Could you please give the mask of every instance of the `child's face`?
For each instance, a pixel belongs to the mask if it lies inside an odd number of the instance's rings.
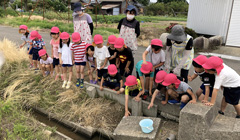
[[[166,87],[170,88],[168,89],[173,89],[175,86],[175,84],[172,84]]]
[[[64,39],[61,41],[65,44],[67,44],[67,43],[69,39]]]
[[[115,49],[114,44],[109,44],[109,46],[111,49]]]
[[[129,86],[127,87],[131,90],[135,89],[137,85],[132,85],[134,86]]]
[[[103,46],[102,42],[101,44],[97,44],[95,45],[99,48],[102,48]]]
[[[127,14],[132,15],[136,16],[135,15],[135,11],[133,9],[132,11],[128,11]]]
[[[47,59],[47,55],[46,54],[42,56],[41,55],[41,59],[46,60]]]
[[[38,41],[38,38],[34,38],[36,39],[33,39],[33,41]]]
[[[215,74],[216,72],[211,70],[207,70],[206,68],[206,72],[210,74]]]
[[[152,51],[156,54],[160,52],[161,50],[162,49],[158,49],[157,51],[153,48],[152,47]]]
[[[204,68],[202,68],[194,67],[194,70],[198,73],[204,72]]]
[[[56,34],[52,33],[51,36],[53,39],[57,39],[59,36],[59,34]]]
[[[120,47],[122,48],[116,48],[118,52],[119,50],[120,52],[124,50],[124,47]]]
[[[24,29],[20,29],[20,32],[21,34],[25,34],[27,31]]]
[[[94,55],[94,51],[93,51],[90,49],[89,48],[87,52],[90,57],[92,57]]]
[[[76,42],[73,43],[75,44],[80,44],[82,42],[80,41]]]

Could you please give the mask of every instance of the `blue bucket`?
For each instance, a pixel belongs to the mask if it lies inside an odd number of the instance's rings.
[[[154,130],[153,125],[153,121],[150,119],[144,119],[140,121],[139,124],[140,125],[143,132],[145,133],[149,133],[153,131]]]

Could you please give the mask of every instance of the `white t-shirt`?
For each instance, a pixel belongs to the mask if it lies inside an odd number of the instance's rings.
[[[221,71],[219,75],[216,75],[215,83],[214,88],[216,89],[220,89],[221,86],[226,87],[230,87],[234,88],[235,87],[240,87],[240,77],[237,72],[228,66],[224,64],[223,63],[224,68]]]
[[[58,52],[61,53],[61,58],[63,62],[63,64],[68,64],[72,65],[72,50],[71,52],[70,47],[72,44],[71,42],[68,47],[67,44],[63,44],[62,48],[59,47]]]
[[[21,40],[25,41],[27,44],[27,46],[29,49],[31,41],[29,37],[30,37],[30,33],[27,38],[26,35],[22,35]]]
[[[48,65],[53,63],[53,59],[50,57],[48,57],[45,61],[42,59],[40,59],[40,64],[44,64]]]
[[[105,46],[104,46],[101,48],[95,47],[94,54],[95,59],[96,57],[97,69],[101,69],[100,68],[104,63],[105,59],[110,57],[110,55],[107,47]],[[107,69],[109,64],[109,61],[108,61],[104,68],[105,69]]]
[[[158,53],[157,54],[152,51],[151,45],[145,50],[147,51],[149,55],[149,59],[152,64],[153,64],[153,66],[160,64],[161,62],[165,62],[165,52],[161,49],[162,50]],[[163,66],[161,66],[157,68],[162,69],[163,69]]]

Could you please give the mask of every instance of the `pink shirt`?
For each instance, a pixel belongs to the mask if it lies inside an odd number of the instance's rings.
[[[59,47],[59,38],[56,42],[54,39],[51,39],[50,44],[52,45],[53,49],[53,57],[59,59],[58,49]]]

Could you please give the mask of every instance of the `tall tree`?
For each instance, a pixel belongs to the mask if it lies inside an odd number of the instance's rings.
[[[147,6],[149,4],[150,0],[133,0],[138,2],[145,6]]]

